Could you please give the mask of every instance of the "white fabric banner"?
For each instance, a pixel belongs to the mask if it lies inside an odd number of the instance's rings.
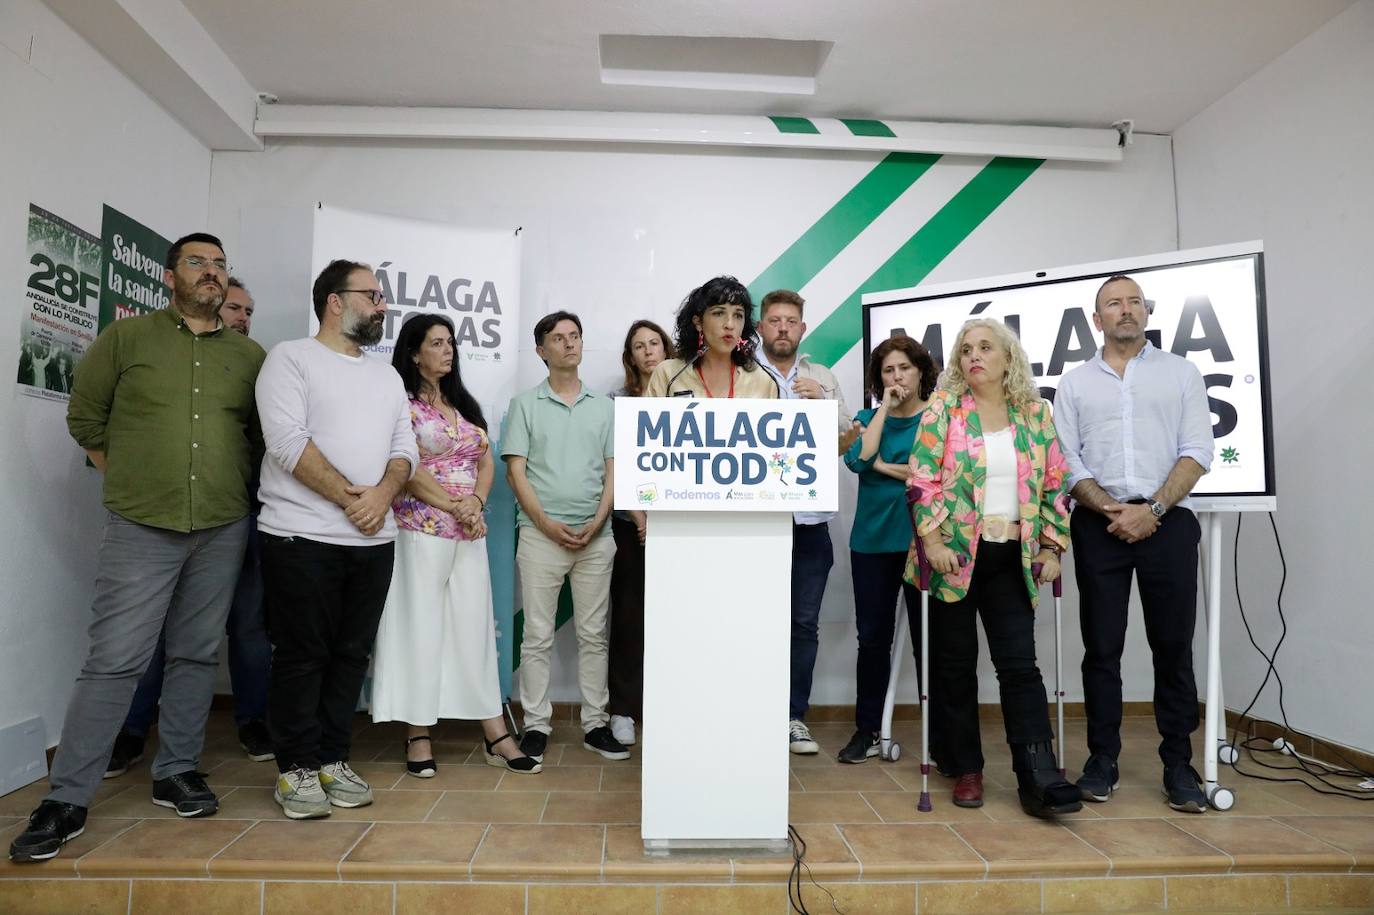
[[[390,305],[383,340],[371,350],[389,358],[402,321],[416,312],[427,311],[441,313],[453,322],[462,380],[479,402],[493,432],[499,430],[517,368],[521,244],[517,230],[476,228],[362,212],[320,204],[316,209],[312,253],[313,277],[336,257],[370,264]],[[311,313],[311,334],[319,326]]]

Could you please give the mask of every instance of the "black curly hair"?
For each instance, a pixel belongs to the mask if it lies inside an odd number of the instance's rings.
[[[741,346],[731,351],[732,362],[751,371],[757,364],[754,354],[756,343],[756,329],[753,316],[754,307],[748,289],[733,276],[722,275],[712,279],[691,291],[682,302],[675,316],[675,341],[678,357],[689,362],[704,349],[705,343],[692,319],[702,316],[710,307],[723,304],[743,306],[744,324],[741,334]]]

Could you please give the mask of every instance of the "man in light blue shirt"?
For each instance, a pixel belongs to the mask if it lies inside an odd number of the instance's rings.
[[[834,556],[828,526],[835,512],[795,512],[794,517],[791,580],[791,614],[792,620],[790,677],[789,748],[792,753],[813,755],[820,750],[805,724],[818,646],[818,624],[822,600]],[[860,433],[844,401],[837,379],[829,369],[797,351],[806,327],[803,318],[804,299],[791,290],[774,290],[763,297],[760,308],[759,334],[763,348],[757,361],[775,380],[783,399],[837,399],[840,428],[840,454],[844,453]],[[870,755],[865,745],[859,758],[841,761],[861,762]]]
[[[1198,728],[1198,698],[1191,657],[1196,614],[1199,525],[1187,498],[1213,457],[1212,423],[1205,385],[1198,369],[1184,358],[1155,348],[1144,336],[1150,310],[1139,285],[1127,276],[1112,276],[1098,289],[1093,322],[1104,335],[1104,347],[1088,362],[1063,376],[1055,397],[1055,422],[1070,471],[1070,486],[1076,505],[1070,522],[1085,652],[1082,668],[1090,755],[1078,784],[1084,800],[1107,801],[1118,782],[1122,691],[1120,662],[1124,646],[1132,573],[1137,580],[1155,672],[1154,702],[1166,794],[1173,809],[1201,813],[1207,806],[1198,775],[1191,765],[1190,734]]]

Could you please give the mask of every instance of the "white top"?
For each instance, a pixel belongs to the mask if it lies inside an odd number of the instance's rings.
[[[999,431],[984,434],[986,465],[983,516],[999,516],[1011,519],[1019,519],[1019,507],[1017,477],[1017,464],[1012,426]]]
[[[329,463],[354,485],[374,485],[380,481],[391,458],[405,458],[410,464],[412,476],[420,460],[412,427],[408,399],[399,376],[387,361],[372,355],[349,356],[335,352],[312,337],[279,343],[268,354],[256,381],[256,399],[266,450],[261,469],[259,529],[278,536],[298,536],[333,544],[369,547],[396,539],[396,523],[390,509],[382,529],[370,538],[360,533],[340,508],[291,475],[308,443],[313,442]]]

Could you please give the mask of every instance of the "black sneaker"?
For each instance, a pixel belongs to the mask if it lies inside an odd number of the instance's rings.
[[[586,732],[583,745],[585,749],[598,753],[606,759],[615,760],[628,760],[631,756],[630,751],[614,737],[609,726],[603,725]]]
[[[1119,769],[1116,760],[1104,754],[1092,754],[1084,766],[1082,775],[1076,784],[1084,801],[1105,802],[1109,800],[1111,793],[1119,787]]]
[[[532,758],[537,762],[542,763],[547,746],[548,734],[533,730],[526,730],[522,737],[519,744],[521,752],[526,756]]]
[[[140,762],[144,757],[145,737],[121,730],[116,739],[103,778],[107,779],[117,777],[127,772],[130,767]]]
[[[87,816],[87,808],[45,799],[30,815],[27,829],[12,842],[9,849],[9,859],[15,862],[27,862],[47,860],[57,856],[62,845],[82,834]]]
[[[855,732],[848,743],[839,752],[837,758],[840,763],[859,764],[864,762],[871,757],[878,756],[880,752],[880,737],[878,732],[866,732],[861,730]]]
[[[253,719],[238,729],[238,736],[241,747],[252,761],[266,761],[275,759],[275,754],[269,733],[265,722],[260,719]]]
[[[212,816],[218,809],[217,797],[205,782],[203,773],[189,771],[174,775],[164,779],[156,779],[153,783],[153,804],[174,809],[179,816],[184,817]]]
[[[1200,775],[1189,764],[1183,763],[1168,767],[1164,772],[1163,789],[1171,808],[1178,811],[1194,813],[1204,813],[1208,806],[1206,796],[1202,788]]]

